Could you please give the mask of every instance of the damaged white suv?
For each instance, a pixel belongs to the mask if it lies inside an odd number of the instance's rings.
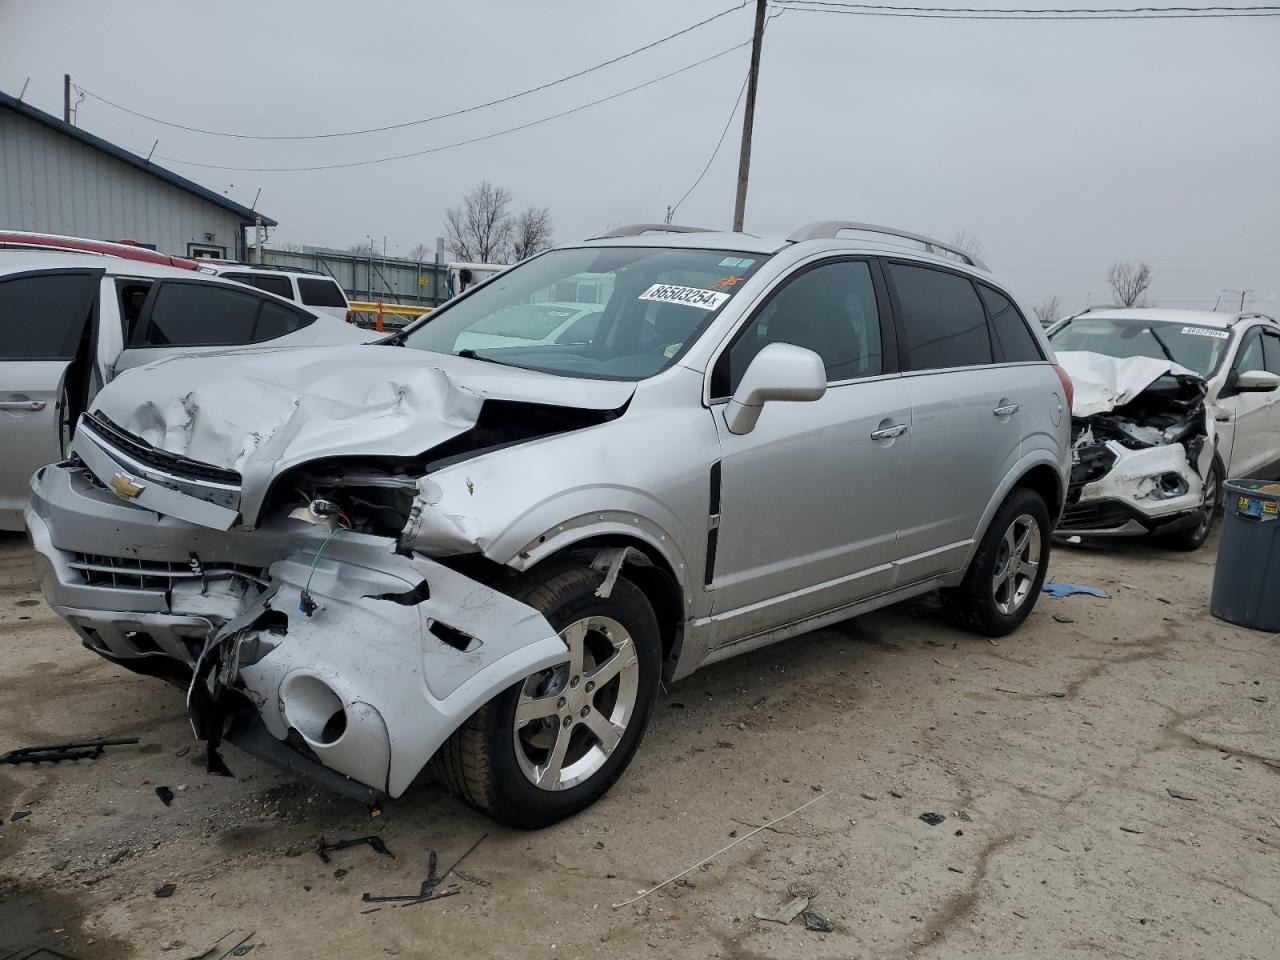
[[[1097,537],[1157,534],[1174,547],[1191,550],[1200,547],[1210,533],[1227,477],[1267,478],[1280,471],[1280,323],[1262,314],[1139,308],[1096,308],[1065,320],[1048,334],[1074,384],[1071,486],[1058,534]]]
[[[592,803],[625,769],[647,724],[662,678],[677,679],[704,665],[936,588],[960,622],[991,635],[1011,632],[1026,618],[1039,594],[1067,484],[1070,388],[1041,334],[980,264],[942,244],[899,231],[838,222],[808,226],[784,240],[644,224],[537,256],[498,275],[378,345],[163,360],[121,378],[99,393],[77,427],[70,459],[38,472],[25,522],[41,561],[45,597],[90,648],[116,663],[186,685],[193,728],[213,749],[225,738],[280,766],[361,798],[402,794],[429,761],[458,796],[506,824],[545,826]],[[585,335],[480,346],[470,334],[515,305],[575,303],[596,319]]]

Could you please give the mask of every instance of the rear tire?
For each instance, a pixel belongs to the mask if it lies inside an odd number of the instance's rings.
[[[1162,540],[1171,548],[1188,552],[1198,550],[1208,538],[1212,530],[1218,512],[1223,502],[1225,470],[1219,457],[1215,453],[1205,485],[1205,496],[1199,512],[1199,520],[1196,526],[1167,536]]]
[[[623,773],[638,747],[658,693],[661,659],[660,635],[656,616],[644,593],[620,575],[607,599],[594,596],[604,576],[591,568],[575,566],[555,572],[537,572],[511,592],[517,598],[542,613],[566,641],[566,663],[516,682],[475,713],[439,750],[431,763],[449,790],[463,802],[509,827],[541,829],[577,813],[601,797]],[[597,686],[591,677],[602,678],[610,670],[618,671]]]
[[[944,608],[956,623],[974,632],[992,637],[1007,635],[1018,628],[1034,608],[1046,575],[1050,553],[1051,525],[1048,508],[1038,493],[1022,487],[1013,490],[995,514],[959,586],[939,591]]]

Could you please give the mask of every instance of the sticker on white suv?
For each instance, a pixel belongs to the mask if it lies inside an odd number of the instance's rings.
[[[653,284],[638,297],[642,300],[675,303],[695,307],[706,310],[717,310],[729,298],[729,294],[715,292],[700,288],[659,284]]]

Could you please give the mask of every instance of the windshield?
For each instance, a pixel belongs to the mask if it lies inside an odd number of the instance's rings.
[[[663,371],[694,340],[767,256],[728,251],[648,247],[608,247],[553,250],[506,271],[457,302],[431,314],[427,322],[403,336],[406,347],[467,356],[553,373],[612,379],[639,380]]]
[[[1049,337],[1055,351],[1088,351],[1119,358],[1140,356],[1173,361],[1208,379],[1213,374],[1225,353],[1230,337],[1229,331],[1219,328],[1174,322],[1126,319],[1108,319],[1081,317],[1069,321]]]

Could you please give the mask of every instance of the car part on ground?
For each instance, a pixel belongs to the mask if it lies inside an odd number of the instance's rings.
[[[994,635],[1015,629],[1036,602],[1048,555],[1048,532],[1065,499],[1069,392],[1039,332],[983,271],[931,250],[916,255],[834,238],[837,223],[796,241],[700,234],[613,239],[547,252],[467,291],[424,321],[371,346],[168,359],[108,385],[80,421],[67,459],[37,472],[26,517],[48,600],[93,650],[121,665],[186,686],[191,726],[215,756],[220,737],[353,797],[399,796],[433,757],[461,798],[502,821],[528,827],[550,824],[595,800],[624,770],[643,732],[660,679],[941,587],[969,626]],[[581,303],[593,335],[476,348],[461,338],[512,305]],[[966,464],[938,483],[936,463]]]
[[[1108,536],[1162,533],[1175,545],[1195,550],[1207,537],[1219,499],[1223,471],[1216,453],[1216,426],[1206,403],[1206,384],[1201,376],[1170,361],[1138,356],[1123,359],[1087,352],[1063,352],[1057,357],[1072,379],[1076,393],[1072,411],[1072,472],[1065,510],[1057,531],[1061,536]]]

